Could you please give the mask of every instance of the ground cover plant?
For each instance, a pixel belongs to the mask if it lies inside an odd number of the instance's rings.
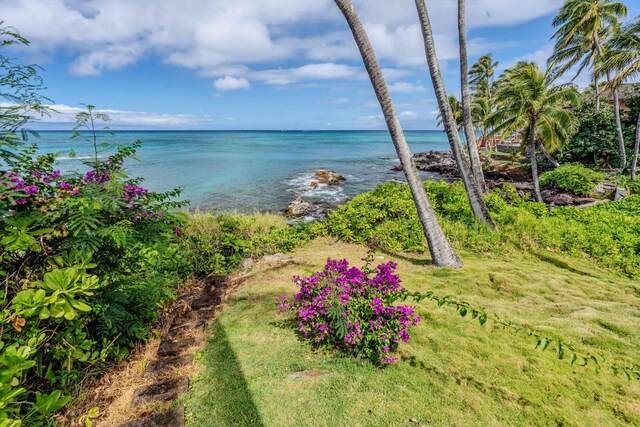
[[[410,302],[421,322],[411,329],[411,340],[398,348],[398,360],[383,370],[373,363],[317,347],[313,350],[278,312],[272,301],[285,295],[291,298],[301,289],[290,279],[294,275],[308,276],[324,268],[327,259],[338,254],[352,261],[366,256],[366,246],[341,242],[329,237],[315,240],[291,253],[297,263],[286,266],[263,266],[255,269],[209,330],[211,337],[199,357],[205,370],[195,378],[191,391],[180,401],[186,405],[187,425],[267,425],[272,426],[353,425],[582,425],[587,418],[601,427],[640,423],[640,384],[604,369],[596,374],[594,364],[583,367],[570,363],[569,355],[558,361],[553,346],[542,352],[526,334],[514,334],[489,321],[483,327],[468,314],[463,319],[459,313],[430,301]],[[636,281],[597,267],[592,260],[561,253],[548,253],[545,259],[523,251],[504,252],[488,255],[460,250],[466,266],[462,269],[439,269],[432,266],[428,256],[406,253],[375,255],[375,263],[397,262],[397,273],[409,292],[435,291],[438,295],[451,295],[521,324],[532,325],[550,336],[559,335],[583,351],[625,364],[636,362],[640,341],[637,308],[640,298]],[[325,375],[301,377],[290,374],[302,371],[320,372]]]
[[[572,193],[576,195],[589,195],[594,191],[597,185],[605,180],[606,175],[600,172],[588,168],[576,163],[568,163],[552,170],[543,173],[540,178],[540,185],[544,187],[551,186],[555,186],[564,191]]]
[[[323,269],[307,277],[294,276],[294,281],[301,289],[291,300],[286,296],[276,299],[277,306],[283,312],[293,311],[295,316],[291,319],[302,337],[316,347],[322,347],[332,351],[339,351],[349,355],[366,358],[377,364],[390,364],[396,360],[395,352],[400,342],[408,342],[410,338],[409,327],[414,326],[421,320],[410,306],[394,304],[406,290],[401,285],[401,280],[395,272],[396,264],[392,262],[383,263],[372,269],[374,241],[364,260],[366,264],[361,268],[350,266],[347,260],[328,260]]]
[[[427,181],[425,186],[440,218],[445,233],[456,247],[491,256],[525,250],[539,253],[550,252],[560,252],[592,259],[597,263],[610,269],[634,277],[640,276],[640,197],[633,195],[622,200],[598,205],[588,209],[565,207],[549,210],[544,204],[532,202],[518,195],[512,186],[506,185],[488,196],[487,204],[498,227],[498,232],[493,232],[475,222],[464,199],[465,195],[459,184]],[[389,251],[423,253],[426,249],[406,186],[394,183],[386,183],[369,192],[357,196],[350,202],[331,212],[323,225],[325,232],[345,240],[366,244],[375,236],[379,236],[382,247]]]

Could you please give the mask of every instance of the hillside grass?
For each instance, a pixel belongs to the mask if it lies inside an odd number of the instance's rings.
[[[535,350],[531,338],[462,318],[453,311],[426,301],[414,305],[424,321],[411,330],[411,342],[401,346],[401,361],[382,370],[367,362],[312,351],[277,312],[273,301],[277,296],[292,295],[297,290],[290,277],[294,274],[308,274],[321,268],[328,257],[345,258],[358,265],[366,250],[363,246],[338,242],[329,238],[318,238],[291,252],[297,263],[278,267],[258,264],[209,330],[210,338],[198,358],[205,367],[180,402],[186,404],[187,426],[505,426],[575,426],[588,424],[596,426],[640,425],[640,384],[604,370],[597,375],[592,368],[572,367],[567,360],[558,360],[551,351]],[[571,342],[584,351],[603,354],[609,362],[636,362],[640,351],[640,285],[632,280],[601,269],[591,260],[538,251],[502,253],[489,257],[477,253],[461,252],[466,267],[456,270],[433,268],[428,256],[408,253],[380,254],[398,263],[398,271],[407,289],[454,295],[511,320],[527,324]],[[310,379],[289,379],[290,372],[316,369],[329,371],[327,375]]]

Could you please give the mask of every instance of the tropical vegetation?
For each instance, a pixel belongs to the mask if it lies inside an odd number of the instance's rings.
[[[466,1],[457,0],[461,100],[443,82],[428,10],[424,0],[415,0],[429,73],[435,91],[440,115],[460,178],[459,182],[421,181],[376,55],[352,0],[334,0],[352,34],[379,103],[408,184],[385,183],[339,206],[320,222],[288,224],[282,215],[187,211],[188,202],[179,200],[180,188],[160,194],[146,189],[142,178],[128,176],[125,166],[143,142],[119,145],[109,143],[108,116],[87,103],[77,117],[72,140],[91,145],[93,156],[76,171],[59,170],[55,154],[39,154],[28,125],[51,110],[37,66],[21,64],[0,54],[0,138],[0,298],[0,427],[56,425],[56,414],[96,376],[127,358],[135,347],[153,336],[155,327],[183,288],[213,272],[228,273],[252,267],[245,260],[293,250],[303,262],[270,271],[260,266],[211,327],[213,338],[199,356],[206,369],[185,399],[193,426],[211,419],[217,425],[274,423],[286,425],[335,424],[465,423],[496,424],[581,424],[584,409],[602,425],[639,421],[638,391],[631,379],[640,379],[636,281],[640,276],[640,197],[636,174],[640,136],[640,94],[630,91],[620,103],[621,88],[640,74],[640,20],[621,23],[627,12],[623,3],[609,0],[566,0],[553,22],[555,49],[546,67],[522,61],[496,76],[498,61],[486,54],[469,67],[466,40]],[[531,174],[534,200],[509,183],[488,190],[484,174],[501,161],[495,140],[519,134],[525,159],[513,155],[509,164]],[[591,196],[604,184],[623,187],[631,194],[612,202],[600,193],[598,203],[585,208],[546,206],[541,189]],[[0,25],[0,47],[29,44],[16,30]],[[313,368],[320,369],[318,381],[301,386],[284,375]],[[560,82],[588,71],[595,85],[581,94],[574,84]],[[76,420],[89,426],[99,414],[97,407]],[[484,160],[479,157],[477,135],[485,146]],[[550,161],[539,176],[540,154]],[[293,405],[290,411],[281,410],[285,400]],[[362,267],[352,266],[357,257],[365,261]]]

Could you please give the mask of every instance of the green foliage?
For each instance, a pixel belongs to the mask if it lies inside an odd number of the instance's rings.
[[[286,252],[309,241],[313,236],[313,231],[318,225],[309,224],[287,225],[283,217],[277,215],[265,214],[246,215],[229,213],[203,213],[197,212],[189,215],[186,225],[183,230],[182,253],[189,261],[189,271],[197,275],[205,275],[212,271],[227,272],[236,267],[246,258],[281,252]]]
[[[540,186],[546,186],[555,185],[562,190],[578,195],[587,195],[593,192],[595,188],[599,183],[603,182],[605,178],[604,174],[585,167],[579,164],[573,164],[569,163],[561,166],[553,170],[543,173],[540,178]]]
[[[158,194],[139,187],[140,179],[129,179],[122,167],[125,159],[134,156],[139,141],[130,146],[120,146],[115,153],[103,161],[87,163],[85,175],[64,174],[54,169],[55,155],[35,156],[35,146],[23,150],[9,160],[9,154],[0,155],[11,167],[2,173],[4,190],[0,195],[0,274],[5,288],[0,292],[2,308],[0,335],[0,421],[0,425],[22,422],[31,425],[48,425],[52,415],[69,401],[68,395],[84,376],[101,367],[107,360],[120,360],[139,340],[146,339],[161,307],[174,298],[176,284],[188,275],[187,264],[179,255],[180,241],[175,229],[183,224],[183,218],[171,212],[184,204],[170,200],[179,194],[179,190]]]
[[[500,253],[524,250],[535,252],[539,249],[558,251],[575,256],[590,257],[603,266],[632,277],[640,277],[640,196],[634,195],[620,201],[605,203],[586,209],[565,207],[548,210],[544,204],[531,202],[519,196],[512,186],[506,185],[486,198],[488,207],[498,227],[498,231],[494,232],[475,222],[468,206],[463,186],[456,184],[427,181],[425,187],[447,237],[455,246],[483,254]],[[330,213],[328,218],[322,225],[324,232],[345,240],[365,244],[377,235],[386,250],[394,252],[423,252],[427,250],[415,209],[407,186],[394,183],[387,183],[379,186],[373,191],[356,196],[353,200]]]
[[[570,138],[568,144],[560,149],[556,157],[562,162],[579,162],[586,165],[591,165],[599,167],[612,167],[618,164],[620,158],[617,139],[613,107],[603,102],[599,110],[596,110],[594,101],[584,103],[575,113],[579,121],[578,129]],[[632,137],[629,126],[624,126],[625,140],[630,142]]]

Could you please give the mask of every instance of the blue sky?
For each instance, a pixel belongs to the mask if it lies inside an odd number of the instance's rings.
[[[21,61],[41,64],[48,94],[60,112],[34,126],[43,129],[69,129],[81,103],[91,103],[113,116],[115,129],[384,129],[384,121],[347,26],[332,0],[0,0],[3,20],[31,41],[31,46],[8,53]],[[400,119],[405,129],[435,129],[437,109],[427,68],[413,0],[353,0],[385,72]],[[492,53],[504,68],[523,58],[544,63],[551,51],[552,19],[563,0],[467,0],[468,39],[471,63],[481,54]],[[458,94],[456,4],[455,0],[427,0],[448,92]],[[640,14],[640,1],[626,0],[630,17]],[[586,75],[577,81],[583,85],[588,79]]]

